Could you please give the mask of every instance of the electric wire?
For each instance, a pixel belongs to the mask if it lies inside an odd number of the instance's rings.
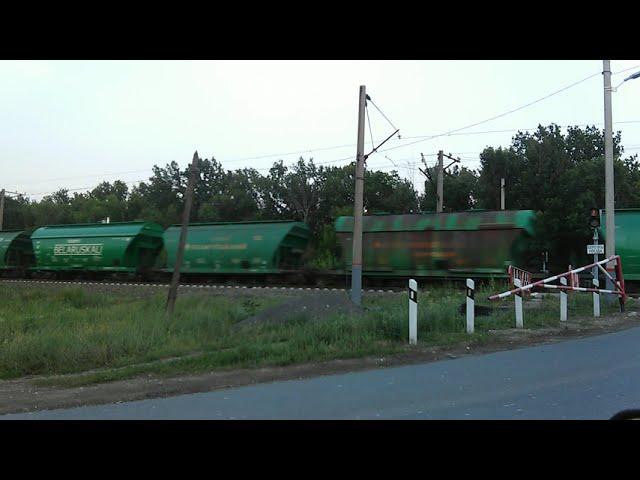
[[[392,127],[394,130],[398,130],[395,126],[388,118],[378,107],[373,101],[370,97],[368,99],[378,111]]]
[[[408,146],[436,138],[448,135],[486,123],[516,112],[529,107],[576,86],[602,73],[599,72],[588,76],[563,88],[545,96],[521,106],[475,123],[426,138],[398,146],[392,147],[381,151],[388,151]]]
[[[367,124],[369,129],[371,140],[371,148],[374,149],[375,147],[375,145],[373,137],[371,124],[369,114],[367,103],[365,101],[365,109],[367,120]]]

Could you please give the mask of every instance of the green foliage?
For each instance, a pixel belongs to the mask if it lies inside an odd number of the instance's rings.
[[[254,325],[236,328],[239,321],[280,302],[283,298],[250,295],[232,298],[224,295],[183,295],[179,297],[174,317],[167,318],[163,310],[165,295],[141,298],[132,295],[92,293],[77,289],[52,290],[44,288],[0,290],[0,378],[5,379],[31,375],[76,373],[96,369],[102,370],[82,376],[55,378],[49,381],[70,386],[125,378],[144,373],[175,375],[190,372],[202,372],[214,369],[277,365],[395,353],[408,350],[408,307],[405,294],[365,297],[363,314],[332,313],[321,319],[315,319],[306,314],[294,313],[283,323]],[[482,286],[477,289],[476,305],[497,307],[490,316],[477,316],[473,338],[465,333],[465,316],[459,309],[465,298],[463,286],[432,286],[419,293],[423,307],[419,308],[418,331],[418,348],[487,340],[490,330],[514,329],[513,299],[490,304],[486,298],[489,293],[495,293],[495,286]],[[558,298],[543,299],[536,308],[525,308],[525,329],[535,329],[559,326]],[[580,315],[591,316],[591,295],[569,295],[569,315],[572,322]],[[602,302],[602,312],[606,315],[617,309]]]
[[[506,209],[531,209],[537,212],[535,225],[536,236],[529,248],[537,252],[548,251],[552,270],[565,270],[569,263],[575,265],[589,262],[583,249],[592,237],[586,219],[589,209],[593,207],[604,208],[604,133],[594,127],[580,128],[571,126],[564,135],[556,124],[545,127],[539,126],[535,133],[520,132],[515,136],[509,149],[486,148],[481,155],[481,168],[478,183],[478,207],[498,210],[500,199],[500,178],[506,178]],[[619,132],[614,138],[615,203],[617,208],[640,206],[640,165],[635,158],[621,159],[620,136]]]
[[[444,208],[448,213],[476,208],[495,210],[500,208],[500,179],[506,178],[506,209],[531,209],[537,212],[536,225],[538,235],[528,247],[537,259],[532,268],[539,267],[539,254],[546,249],[553,269],[559,269],[586,261],[583,247],[589,240],[590,232],[584,219],[589,208],[604,206],[604,149],[603,132],[595,127],[569,127],[564,134],[558,125],[552,125],[529,132],[517,132],[508,148],[487,147],[480,155],[480,169],[476,172],[456,165],[444,173]],[[328,269],[338,254],[331,227],[337,215],[353,215],[355,175],[355,163],[342,166],[316,165],[313,160],[300,158],[295,164],[287,166],[281,159],[274,163],[268,173],[263,174],[252,168],[225,170],[216,159],[202,159],[195,187],[191,221],[235,221],[292,219],[306,222],[311,229],[313,254],[310,264]],[[113,221],[143,220],[156,222],[164,226],[180,222],[189,171],[172,162],[162,167],[154,165],[150,179],[129,189],[123,181],[103,182],[87,193],[70,193],[64,188],[34,203],[21,196],[5,199],[5,229],[15,229],[54,224],[99,222],[108,217]],[[365,170],[364,212],[399,214],[436,210],[435,168],[426,168],[425,194],[419,196],[409,181],[400,177],[397,172]],[[614,138],[616,208],[640,207],[640,165],[635,157],[622,158],[621,137],[619,131]]]

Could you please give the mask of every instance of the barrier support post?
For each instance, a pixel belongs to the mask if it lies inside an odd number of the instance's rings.
[[[474,301],[474,295],[475,285],[473,279],[467,279],[466,282],[466,330],[468,334],[474,333],[474,318],[475,314]]]
[[[593,292],[593,313],[594,317],[600,317],[600,294],[597,292]],[[594,288],[599,289],[599,279],[595,278],[591,281],[593,281]]]
[[[523,318],[522,291],[515,292],[515,306],[516,324],[516,328],[523,328]],[[514,284],[516,288],[521,288],[522,286],[521,280],[517,278],[514,278]]]
[[[560,321],[567,322],[567,295],[566,290],[560,290]],[[567,281],[566,277],[561,277],[560,282],[563,286],[567,286]]]
[[[413,345],[417,344],[417,283],[414,279],[410,279],[409,282],[409,343]]]

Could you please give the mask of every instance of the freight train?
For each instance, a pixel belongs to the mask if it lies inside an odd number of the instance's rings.
[[[513,211],[472,211],[456,213],[397,215],[372,215],[363,217],[363,275],[371,284],[391,278],[506,278],[508,264],[535,270],[540,254],[532,249],[534,211],[529,210]],[[24,231],[0,231],[0,271],[6,276],[22,277],[67,278],[165,279],[173,272],[180,231],[179,224],[165,229],[151,221],[43,226],[29,234]],[[338,266],[330,271],[317,271],[308,267],[307,254],[312,238],[307,224],[295,221],[266,221],[219,223],[195,223],[188,226],[184,257],[180,272],[187,281],[211,281],[247,279],[268,283],[285,278],[295,282],[311,282],[319,275],[342,277],[350,273],[352,248],[353,217],[338,217],[334,223],[340,253]],[[625,278],[640,280],[640,253],[634,240],[640,232],[640,209],[626,209],[616,216],[617,246],[622,257]]]
[[[504,276],[508,264],[524,265],[526,248],[533,233],[533,211],[510,211],[488,212],[476,211],[450,214],[390,215],[365,216],[363,224],[363,272],[366,277],[376,278],[397,277]],[[157,224],[146,222],[45,226],[38,228],[30,236],[22,231],[0,233],[0,269],[12,274],[63,278],[73,276],[96,278],[105,276],[125,278],[137,277],[150,278],[172,273],[174,267],[180,227],[172,226],[164,230]],[[181,273],[188,279],[217,280],[225,278],[250,278],[268,281],[276,277],[297,276],[297,281],[318,274],[305,266],[305,257],[311,238],[310,230],[303,222],[286,221],[207,223],[189,224]],[[345,275],[350,272],[353,217],[339,217],[334,223],[340,251],[338,268],[321,274]]]

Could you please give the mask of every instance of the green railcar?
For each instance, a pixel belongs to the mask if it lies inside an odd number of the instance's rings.
[[[198,223],[188,225],[183,264],[180,272],[195,274],[270,274],[296,270],[302,266],[303,257],[309,241],[310,231],[305,223],[291,221],[248,222],[218,223]],[[174,268],[181,226],[175,225],[165,230],[164,239],[166,254],[166,264],[163,270],[172,272]]]
[[[38,228],[31,236],[36,262],[35,271],[61,271],[114,272],[132,274],[143,272],[152,268],[162,247],[163,235],[163,228],[155,223],[141,222],[125,222],[121,223],[106,223],[46,226]]]
[[[32,244],[28,235],[21,229],[16,231],[0,231],[0,270],[11,270],[25,268],[33,265],[34,259]]]
[[[505,277],[508,264],[527,268],[533,254],[529,252],[535,213],[530,210],[514,211],[473,211],[457,213],[399,215],[376,215],[363,217],[363,274],[369,276],[383,276],[450,277],[473,275],[477,277]],[[351,271],[352,251],[353,217],[339,217],[334,224],[342,252],[341,256],[345,271]]]
[[[615,209],[615,234],[616,253],[621,257],[624,279],[635,281],[640,280],[640,208],[631,208],[627,209]],[[601,210],[601,243],[606,242],[606,214],[604,210]]]

